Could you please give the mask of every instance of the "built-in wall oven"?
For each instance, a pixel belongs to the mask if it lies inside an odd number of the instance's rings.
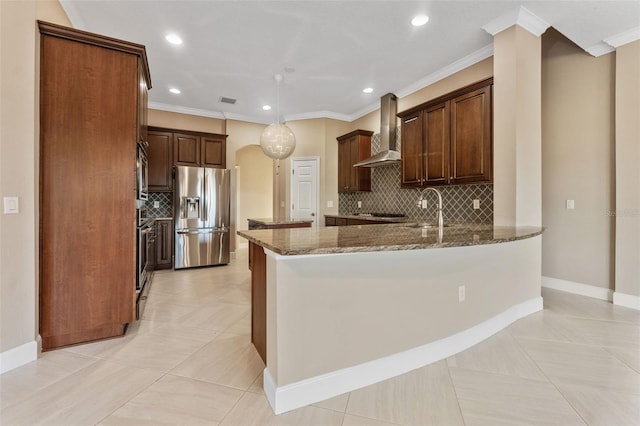
[[[149,219],[140,224],[137,229],[137,272],[136,293],[137,297],[136,304],[136,316],[139,320],[143,311],[150,288],[150,284],[153,271],[153,266],[151,260],[153,257],[153,250],[155,238],[154,221]]]
[[[139,142],[137,145],[137,168],[136,172],[137,188],[137,200],[148,200],[148,160],[146,150],[147,142]]]
[[[136,259],[136,318],[140,320],[150,288],[151,277],[153,270],[153,266],[150,261],[154,258],[152,250],[153,250],[155,237],[154,226],[154,221],[147,216],[146,202],[148,198],[148,159],[146,151],[147,142],[139,142],[137,146],[136,169],[136,208],[137,216],[136,220],[137,226]]]

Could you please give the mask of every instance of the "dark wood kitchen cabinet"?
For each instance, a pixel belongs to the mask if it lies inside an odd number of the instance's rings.
[[[401,183],[402,187],[414,187],[453,184],[492,182],[492,87],[493,79],[488,79],[463,88],[398,114],[402,122]]]
[[[363,130],[356,130],[337,138],[338,144],[338,192],[341,193],[371,190],[371,169],[367,167],[353,167],[354,164],[371,156],[371,137],[374,132]]]
[[[150,127],[148,131],[148,145],[147,149],[148,163],[148,186],[150,192],[173,192],[173,178],[172,174],[173,170],[173,134],[169,132],[163,131]]]
[[[227,135],[191,132],[175,131],[173,135],[174,159],[176,165],[209,167],[214,168],[226,168],[226,141]]]
[[[127,323],[134,321],[136,313],[136,163],[137,143],[146,135],[146,90],[152,86],[144,46],[40,21],[40,83],[39,282],[39,330],[44,350],[123,334]]]
[[[164,269],[172,269],[173,265],[173,235],[174,231],[173,220],[166,219],[160,219],[155,222],[156,231],[155,232],[156,237],[155,258],[155,270]]]

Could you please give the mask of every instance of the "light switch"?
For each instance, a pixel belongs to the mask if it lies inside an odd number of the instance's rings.
[[[474,199],[473,202],[473,209],[475,210],[480,209],[480,200],[478,199]]]
[[[333,202],[332,200],[328,200],[327,203],[327,208],[333,208]]]
[[[575,200],[569,199],[567,200],[566,201],[566,209],[574,209],[575,207],[574,201]]]
[[[19,198],[17,197],[4,197],[3,201],[4,205],[4,214],[18,214],[19,212]]]

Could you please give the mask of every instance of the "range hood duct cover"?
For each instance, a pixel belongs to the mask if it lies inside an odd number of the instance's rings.
[[[398,163],[401,157],[400,153],[397,149],[396,133],[397,97],[392,93],[388,93],[381,98],[381,116],[380,133],[381,151],[367,159],[361,161],[355,164],[354,167],[377,167],[390,165]]]

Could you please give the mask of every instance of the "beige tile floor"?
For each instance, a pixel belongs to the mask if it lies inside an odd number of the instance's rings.
[[[585,297],[544,289],[545,310],[520,320],[494,336],[460,354],[381,383],[275,417],[262,391],[262,362],[250,343],[250,281],[245,250],[228,266],[190,270],[156,272],[144,318],[132,326],[125,337],[47,352],[34,362],[0,376],[0,422],[3,426],[44,424],[59,425],[309,425],[325,426],[454,425],[505,425],[524,424],[559,425],[640,425],[640,312]]]

